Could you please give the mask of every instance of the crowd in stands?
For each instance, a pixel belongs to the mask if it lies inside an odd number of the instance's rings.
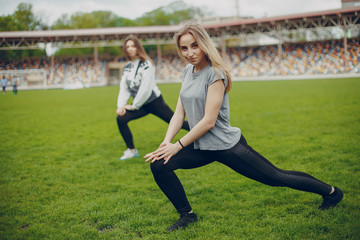
[[[348,52],[346,58],[343,46],[343,40],[335,40],[323,42],[302,43],[294,44],[283,44],[279,52],[278,45],[247,47],[234,47],[228,48],[225,57],[225,62],[229,64],[232,68],[231,73],[234,78],[263,76],[292,75],[337,74],[340,73],[360,73],[360,39],[349,39],[347,44]],[[20,61],[0,60],[0,70],[31,69],[44,69],[46,72],[46,77],[47,85],[62,85],[79,83],[85,85],[90,85],[96,83],[104,83],[107,76],[107,60],[99,60],[96,65],[92,57],[82,57],[80,58],[56,59],[52,68],[50,58],[30,60],[30,59]],[[162,57],[162,59],[153,58],[156,67],[157,79],[167,81],[180,81],[184,64],[176,54],[170,54]],[[124,59],[113,59],[112,61],[124,61]]]
[[[354,73],[360,73],[360,39],[350,39],[348,42],[347,64],[342,40],[337,40],[322,42],[295,44],[289,44],[283,45],[281,50],[279,51],[277,46],[262,46],[243,48],[230,48],[229,53],[233,70],[233,75],[237,77],[262,76],[288,75],[321,74]],[[279,52],[281,57],[279,58]]]
[[[163,56],[161,60],[160,60],[156,57],[155,56],[154,61],[156,64],[156,75],[157,79],[163,80],[166,81],[170,80],[170,78],[174,80],[175,81],[181,81],[182,72],[184,68],[185,64],[178,56],[174,54],[170,55]]]
[[[59,62],[55,64],[55,68],[52,68],[48,65],[46,69],[48,73],[48,82],[57,84],[61,83],[63,79],[66,79],[66,84],[72,85],[70,84],[80,83],[85,85],[89,85],[94,83],[103,81],[105,76],[105,71],[106,61],[99,61],[96,65],[93,58],[89,57],[90,58],[83,58],[69,59],[65,61]]]
[[[348,43],[347,66],[345,63],[345,55],[343,45],[343,40],[337,40],[322,42],[295,44],[289,44],[283,45],[280,54],[281,57],[279,61],[279,52],[277,46],[267,46],[245,47],[241,48],[237,47],[228,48],[225,58],[225,62],[229,64],[232,68],[232,75],[237,78],[245,77],[268,76],[284,75],[325,74],[352,73],[360,73],[360,39],[349,39]],[[157,65],[158,78],[166,80],[170,77],[176,79],[180,79],[182,70],[184,65],[177,56],[170,55],[163,58]]]
[[[40,69],[44,69],[46,73],[46,80],[48,86],[60,85],[70,85],[77,84],[90,85],[96,83],[103,82],[105,77],[106,63],[108,63],[104,60],[99,60],[96,65],[92,57],[83,57],[85,58],[80,58],[54,59],[54,64],[52,68],[51,64],[51,60],[49,58],[43,59],[27,59],[19,61],[4,60],[0,60],[0,70],[21,70]]]

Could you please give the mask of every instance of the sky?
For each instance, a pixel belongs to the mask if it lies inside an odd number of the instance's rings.
[[[145,13],[153,10],[159,7],[167,5],[177,0],[0,0],[0,16],[13,14],[20,2],[32,3],[34,13],[40,16],[50,25],[63,14],[72,14],[76,12],[90,12],[100,10],[104,10],[111,11],[118,16],[133,19],[140,17]],[[214,16],[224,17],[237,15],[236,6],[236,1],[238,2],[238,11],[240,16],[251,16],[256,18],[286,15],[297,13],[303,13],[335,9],[341,8],[341,0],[184,0],[189,5],[197,7],[204,7],[208,12],[212,12]]]

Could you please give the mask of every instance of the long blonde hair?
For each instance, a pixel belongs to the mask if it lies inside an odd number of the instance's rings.
[[[132,41],[133,41],[135,46],[137,50],[137,55],[140,59],[140,60],[144,61],[148,60],[149,61],[153,64],[152,60],[151,59],[145,51],[139,39],[134,35],[129,35],[124,41],[123,47],[123,51],[124,51],[126,56],[126,60],[129,61],[131,60],[126,50],[126,43],[131,40]]]
[[[192,35],[195,39],[199,46],[204,52],[207,59],[219,76],[221,76],[218,70],[219,69],[225,72],[228,82],[226,89],[226,92],[229,92],[232,86],[231,76],[228,70],[224,61],[219,54],[213,42],[208,34],[204,28],[200,24],[194,23],[188,23],[181,28],[174,36],[176,42],[177,50],[178,54],[182,60],[186,62],[186,59],[182,55],[180,47],[180,38],[184,35],[188,33]]]

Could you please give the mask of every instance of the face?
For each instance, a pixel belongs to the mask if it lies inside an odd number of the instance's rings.
[[[137,49],[134,42],[132,40],[128,40],[125,45],[125,48],[126,52],[131,59],[135,59],[137,56]]]
[[[205,53],[199,46],[192,34],[188,33],[181,36],[179,41],[180,49],[182,55],[188,62],[192,64],[196,67],[200,67],[208,64],[208,62],[205,56]]]

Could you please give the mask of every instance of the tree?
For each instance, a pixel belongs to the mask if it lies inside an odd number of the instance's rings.
[[[7,15],[9,16],[0,16],[0,31],[13,31],[17,30],[17,27],[14,19],[12,15]]]
[[[70,18],[68,14],[62,14],[55,22],[51,28],[54,29],[71,29],[74,27],[71,24]]]
[[[97,27],[103,28],[108,27],[115,27],[118,18],[117,15],[110,11],[95,11],[90,14],[97,20]]]
[[[36,30],[41,30],[48,27],[43,23],[41,19],[34,14],[32,8],[32,4],[26,3],[20,3],[17,8],[13,15],[13,18],[17,28],[16,30],[29,30],[27,31]]]
[[[161,7],[149,12],[145,13],[141,17],[136,19],[136,22],[140,25],[172,25],[177,24],[185,20],[197,18],[202,17],[205,15],[211,15],[210,13],[206,12],[206,10],[196,7],[188,5],[183,1],[177,1],[165,6]]]
[[[137,24],[132,20],[120,17],[119,17],[110,11],[95,11],[88,13],[78,12],[70,16],[67,14],[63,14],[60,18],[56,20],[51,29],[74,29],[95,28],[118,27],[123,26],[133,26]]]
[[[204,9],[188,5],[183,1],[177,1],[170,4],[146,13],[134,20],[121,17],[119,17],[110,11],[95,11],[88,13],[78,12],[70,16],[68,14],[64,14],[53,24],[52,29],[73,29],[96,28],[116,27],[133,26],[165,25],[173,25],[185,20],[201,17],[205,15],[212,15],[204,10]]]
[[[2,16],[0,16],[0,31],[25,31],[38,30],[47,29],[48,28],[46,24],[42,21],[41,17],[37,16],[33,13],[32,5],[27,3],[20,3],[15,11],[12,15]]]
[[[115,26],[113,27],[117,27],[132,26],[137,26],[138,24],[137,25],[136,21],[126,18],[120,17],[119,16],[116,20]]]
[[[27,3],[20,3],[17,7],[16,11],[12,15],[4,16],[0,16],[0,31],[26,31],[47,29],[48,27],[43,22],[40,17],[35,15],[33,12],[32,5]],[[34,56],[45,56],[45,50],[11,50],[9,51],[1,51],[0,58],[3,59],[19,59]]]

